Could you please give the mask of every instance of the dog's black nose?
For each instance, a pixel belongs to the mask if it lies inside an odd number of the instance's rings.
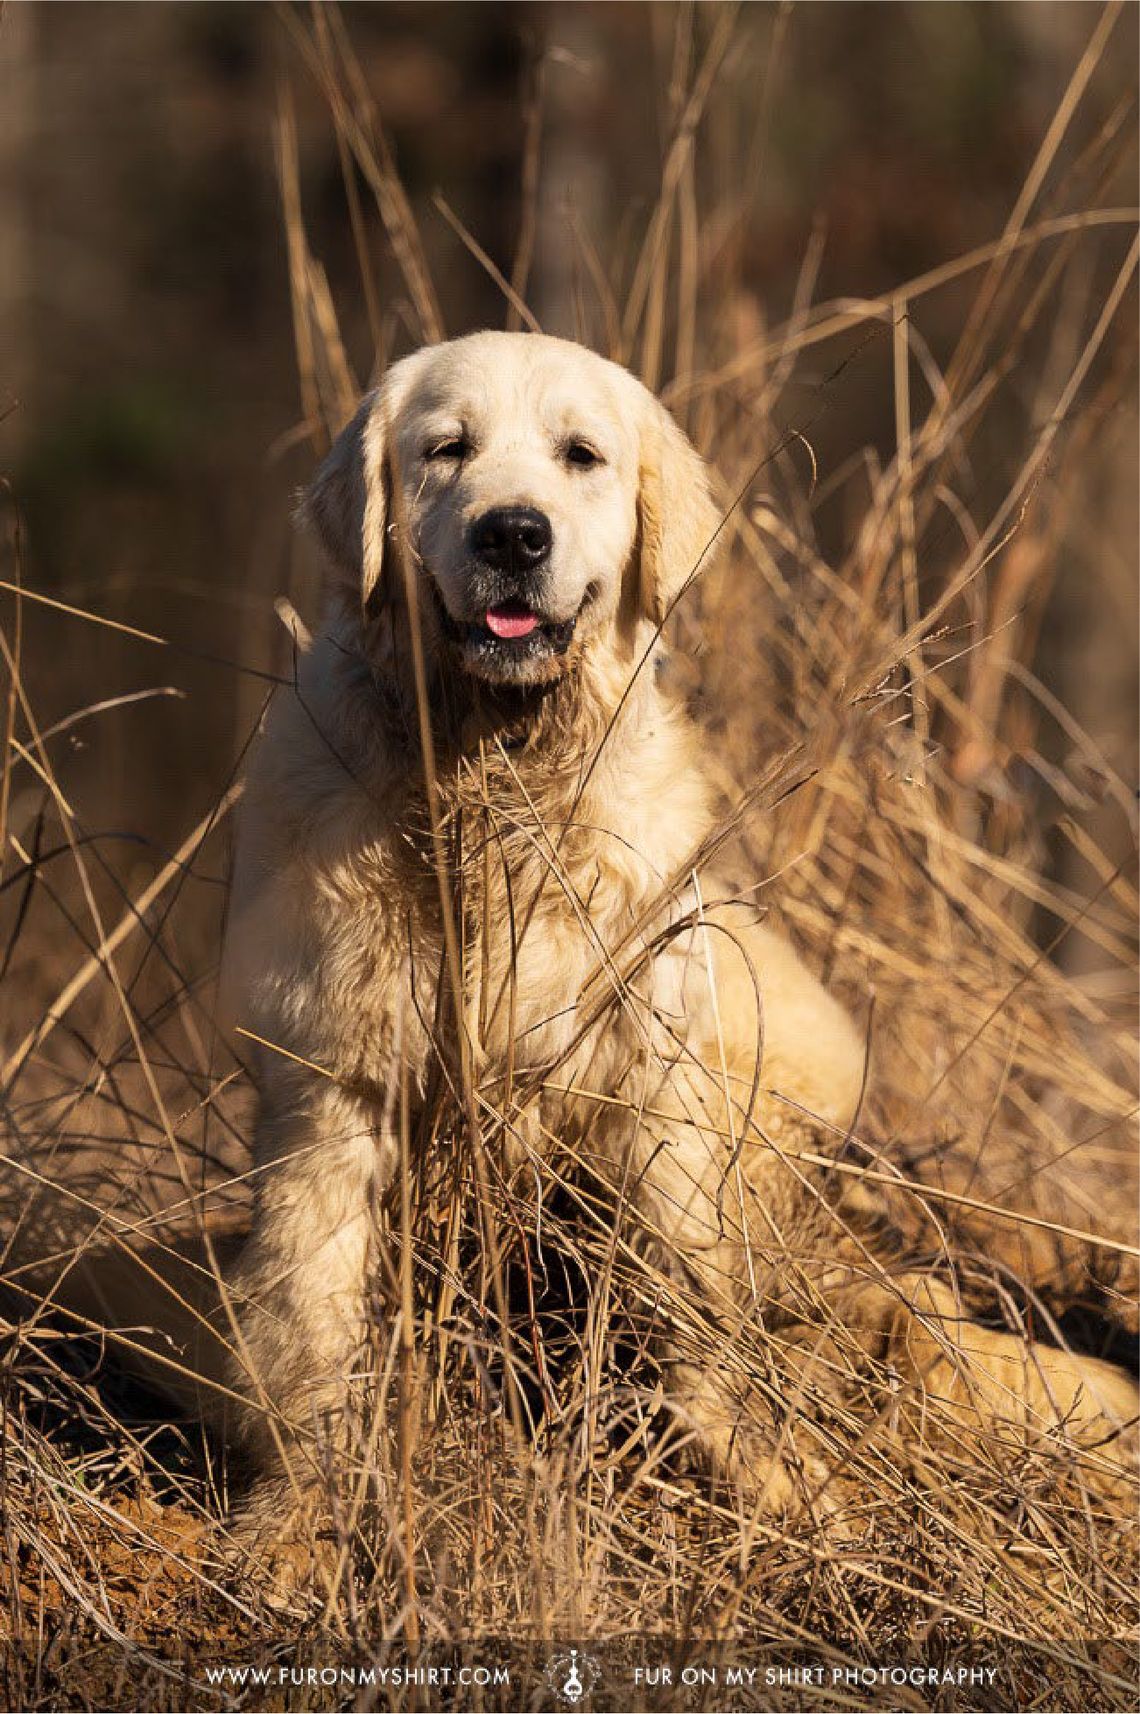
[[[533,570],[549,557],[553,541],[552,527],[546,515],[531,507],[510,506],[491,509],[476,519],[470,529],[469,541],[472,552],[484,564],[496,570],[521,573]]]

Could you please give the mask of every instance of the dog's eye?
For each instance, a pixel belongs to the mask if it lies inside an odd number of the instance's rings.
[[[462,460],[470,450],[470,443],[462,436],[453,436],[441,441],[432,443],[425,447],[423,455],[426,461],[441,460]]]
[[[572,439],[565,445],[564,456],[569,464],[582,468],[590,468],[601,465],[604,461],[599,453],[585,441],[577,439]]]

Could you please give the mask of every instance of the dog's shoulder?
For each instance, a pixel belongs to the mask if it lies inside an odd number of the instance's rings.
[[[408,883],[415,866],[400,832],[408,791],[408,773],[397,738],[377,716],[367,675],[332,633],[324,633],[298,661],[295,679],[276,691],[247,766],[245,795],[239,808],[222,985],[223,1010],[230,1017],[251,1006],[266,1025],[305,1005],[333,981],[346,991],[366,986],[365,973],[396,965],[408,912],[426,886]]]

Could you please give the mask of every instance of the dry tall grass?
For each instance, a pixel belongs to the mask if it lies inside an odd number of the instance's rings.
[[[957,1433],[938,1450],[913,1433],[901,1384],[834,1328],[842,1386],[791,1373],[778,1337],[726,1352],[694,1303],[646,1262],[582,1167],[553,1136],[547,1161],[506,1180],[495,1147],[509,1121],[471,1077],[465,1101],[438,1099],[428,1146],[383,1209],[374,1339],[358,1376],[356,1457],[330,1472],[339,1572],[311,1607],[257,1577],[223,1588],[210,1557],[229,1483],[224,1455],[130,1375],[145,1354],[176,1390],[194,1389],[169,1328],[195,1320],[245,1211],[247,1079],[211,1018],[230,778],[214,810],[132,896],[57,782],[62,725],[42,731],[23,683],[21,549],[12,527],[2,643],[9,681],[0,816],[4,909],[7,1298],[0,1503],[7,1588],[3,1673],[8,1706],[465,1705],[467,1692],[206,1683],[211,1664],[372,1665],[393,1645],[444,1651],[477,1637],[515,1643],[515,1685],[482,1691],[483,1706],[549,1705],[540,1672],[557,1639],[584,1640],[606,1669],[595,1706],[972,1706],[1120,1708],[1134,1705],[1135,1493],[1103,1451],[996,1432]],[[705,207],[694,147],[737,22],[729,7],[698,30],[680,8],[660,192],[619,287],[585,235],[576,233],[580,294],[577,332],[657,386],[720,472],[729,547],[719,571],[694,581],[672,618],[675,678],[704,721],[742,887],[764,903],[847,1001],[867,1032],[869,1081],[860,1121],[825,1183],[841,1221],[846,1197],[867,1191],[883,1209],[884,1242],[954,1267],[966,1300],[1008,1329],[1128,1357],[1135,1312],[1135,885],[1116,852],[1136,834],[1134,793],[1036,672],[1044,608],[1113,425],[1134,403],[1133,351],[1119,329],[1134,305],[1135,211],[1102,205],[1122,133],[1106,125],[1062,174],[1056,162],[1115,19],[1100,18],[1005,229],[993,243],[873,302],[814,302],[815,248],[788,319],[767,327],[736,272],[732,200]],[[781,1526],[690,1469],[663,1412],[647,1329],[667,1318],[707,1361],[741,1364],[834,1473],[797,1519]],[[415,338],[438,337],[442,321],[406,198],[335,9],[285,26],[327,99],[342,151],[375,199],[402,276]],[[341,344],[329,284],[306,239],[287,92],[276,129],[305,429],[317,451],[345,418],[360,385]],[[812,431],[861,369],[893,390],[894,455],[857,447],[839,469],[818,469]],[[830,1682],[830,1668],[902,1664],[995,1667],[992,1689]],[[951,362],[937,368],[920,331],[931,294],[969,285],[972,296]],[[717,1685],[633,1691],[630,1661],[719,1662]],[[751,1690],[726,1686],[725,1662],[820,1664],[824,1682]],[[528,157],[526,221],[504,311],[525,324],[538,173]],[[379,364],[398,327],[378,303],[362,238],[362,288],[375,306]],[[30,837],[9,832],[9,804],[29,790],[43,799]],[[95,613],[56,611],[60,649],[80,648]],[[1001,492],[971,461],[1000,422]],[[176,641],[136,632],[158,660]]]

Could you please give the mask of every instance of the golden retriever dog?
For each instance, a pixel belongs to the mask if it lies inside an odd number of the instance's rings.
[[[901,1268],[877,1273],[800,1160],[838,1154],[855,1122],[865,1070],[863,1040],[844,1010],[707,860],[715,800],[697,728],[660,685],[655,662],[663,619],[716,550],[723,520],[708,469],[666,410],[629,372],[574,344],[546,336],[485,332],[420,350],[394,364],[331,449],[303,506],[328,562],[330,598],[325,628],[298,652],[295,688],[276,695],[251,766],[240,821],[226,964],[233,1016],[259,1042],[254,1225],[231,1281],[237,1324],[228,1391],[244,1401],[232,1426],[257,1475],[238,1530],[247,1540],[276,1532],[322,1467],[363,1341],[376,1201],[400,1172],[400,1105],[422,1103],[443,1078],[471,1116],[505,1114],[506,1167],[541,1159],[546,1138],[571,1139],[637,1243],[697,1301],[727,1355],[721,1369],[699,1362],[660,1333],[667,1410],[712,1467],[769,1508],[791,1505],[806,1472],[772,1410],[729,1354],[742,1324],[807,1328],[823,1302],[917,1392],[936,1392],[948,1409],[1012,1419],[1028,1432],[1112,1430],[1136,1412],[1133,1383],[1107,1363],[1025,1343],[964,1319],[952,1280]],[[789,1237],[815,1231],[812,1268],[787,1269]],[[818,1317],[804,1344],[826,1365]]]

